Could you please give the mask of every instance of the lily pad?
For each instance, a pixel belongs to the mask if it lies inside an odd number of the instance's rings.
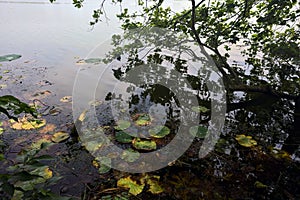
[[[129,177],[123,178],[122,177],[119,181],[118,179],[117,186],[120,187],[127,188],[129,189],[129,193],[134,194],[132,195],[137,195],[141,193],[144,188],[145,185],[143,184],[138,184],[136,181],[132,180],[130,176]]]
[[[147,182],[149,186],[150,186],[148,191],[152,193],[153,194],[158,194],[163,192],[164,191],[160,185],[159,184],[157,180],[148,179]]]
[[[131,125],[132,124],[128,121],[124,120],[120,120],[115,123],[117,123],[117,127],[116,125],[115,128],[117,130],[124,130],[130,127]]]
[[[132,142],[133,138],[125,132],[123,131],[119,131],[115,134],[117,135],[115,136],[117,141],[121,143],[128,143]]]
[[[107,157],[97,157],[96,159],[100,164],[100,166],[98,170],[99,173],[102,174],[109,172],[111,168],[111,159]]]
[[[64,132],[57,132],[52,136],[51,140],[56,143],[58,143],[62,142],[66,140],[70,137],[68,133]]]
[[[44,126],[46,124],[46,120],[44,119],[28,119],[25,117],[24,117],[17,122],[16,123],[13,119],[11,122],[11,128],[18,130],[26,130],[37,129]]]
[[[170,133],[170,129],[168,127],[164,126],[155,126],[153,129],[149,129],[149,133],[152,137],[157,138],[162,138],[169,134]]]
[[[205,113],[209,111],[209,109],[203,106],[193,106],[192,109],[194,112],[203,113]]]
[[[157,147],[155,141],[149,140],[143,140],[139,138],[135,138],[132,142],[134,148],[138,149],[139,150],[148,150],[146,151],[155,150]]]
[[[149,115],[145,114],[142,115],[141,114],[135,122],[136,125],[139,126],[145,126],[150,124],[151,123],[151,119]]]
[[[11,61],[18,59],[22,56],[21,55],[13,54],[7,54],[9,55],[0,56],[0,62]]]
[[[3,126],[3,123],[4,122],[0,122],[0,132],[0,136],[4,131],[3,127],[2,128],[1,126]]]
[[[201,138],[205,138],[206,134],[207,134],[208,128],[207,128],[203,126],[194,126],[189,129],[190,134],[194,136],[195,137]]]
[[[257,145],[257,142],[251,138],[253,137],[251,136],[247,136],[243,134],[239,135],[238,134],[235,138],[241,146],[247,147],[251,147]]]
[[[129,148],[129,149],[123,151],[121,155],[121,159],[122,159],[128,162],[133,162],[137,160],[140,156],[140,153],[136,151],[132,150],[134,149]]]
[[[67,103],[72,101],[72,96],[65,96],[59,100],[62,102]]]
[[[100,58],[87,58],[89,59],[84,59],[85,63],[98,64],[102,62],[102,59]]]

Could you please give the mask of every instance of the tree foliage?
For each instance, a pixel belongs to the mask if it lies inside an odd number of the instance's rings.
[[[228,111],[237,110],[237,116],[246,121],[254,121],[255,117],[267,120],[270,126],[274,126],[274,118],[285,118],[280,123],[282,128],[288,128],[293,120],[296,121],[300,111],[296,109],[300,91],[300,71],[299,67],[300,59],[300,23],[300,2],[296,0],[213,0],[189,1],[190,5],[184,10],[177,12],[166,6],[166,1],[162,0],[138,0],[139,12],[126,7],[126,3],[121,0],[102,0],[99,8],[94,11],[91,26],[106,18],[105,5],[110,2],[120,6],[120,13],[116,15],[122,22],[122,27],[125,31],[140,27],[158,27],[173,30],[189,37],[201,48],[203,47],[212,57],[218,69],[222,73],[228,96]],[[84,0],[73,1],[76,7],[82,7]],[[295,123],[292,133],[299,132],[299,128]],[[250,110],[250,115],[241,112],[242,108]],[[239,57],[236,61],[232,55],[239,53]],[[243,96],[236,95],[236,92],[243,92]],[[114,41],[119,41],[119,37],[115,36]],[[291,118],[294,113],[295,119]],[[252,126],[256,123],[248,124]]]

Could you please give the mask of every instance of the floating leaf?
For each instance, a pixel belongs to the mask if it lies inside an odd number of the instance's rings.
[[[133,149],[130,148],[124,151],[123,152],[121,155],[121,159],[122,159],[128,162],[133,162],[137,160],[140,156],[140,153],[133,150]]]
[[[194,112],[203,113],[205,113],[209,111],[209,109],[203,106],[193,106],[192,109]]]
[[[1,127],[3,124],[3,122],[0,122],[0,136],[4,131],[5,130]]]
[[[0,84],[0,89],[4,89],[8,87],[7,86],[6,84]]]
[[[201,138],[205,138],[206,134],[207,134],[208,128],[203,126],[194,126],[189,129],[190,134],[194,136],[195,137]]]
[[[79,121],[83,122],[86,117],[87,110],[84,110],[80,115],[78,118]]]
[[[131,179],[130,176],[129,177],[123,178],[122,177],[119,181],[118,179],[117,186],[120,187],[127,188],[129,189],[129,193],[134,194],[132,195],[137,195],[141,193],[144,187],[144,184],[139,185],[138,183],[137,185],[137,182]]]
[[[34,99],[41,99],[45,98],[50,95],[51,95],[51,92],[48,90],[43,90],[45,91],[41,91],[37,92],[31,96],[34,98],[30,98],[31,100]]]
[[[22,55],[13,54],[10,54],[6,55],[0,56],[0,62],[9,61],[15,60],[20,58],[21,56]]]
[[[66,140],[70,137],[68,133],[64,132],[57,132],[54,134],[53,135],[51,139],[53,142],[58,143],[62,142]]]
[[[241,146],[247,147],[251,147],[257,145],[257,142],[254,140],[253,140],[251,136],[246,136],[242,134],[241,135],[237,135],[235,138]]]
[[[278,151],[274,149],[272,153],[273,156],[278,159],[289,159],[287,160],[291,159],[291,155],[287,152],[283,150],[280,150]]]
[[[102,59],[100,58],[90,58],[88,59],[84,59],[85,63],[97,64],[101,63]]]
[[[98,157],[95,159],[99,162],[100,166],[98,170],[99,173],[102,174],[109,172],[111,168],[111,158],[105,157]]]
[[[12,124],[11,123],[11,128],[18,130],[26,130],[37,129],[44,126],[46,124],[46,120],[44,119],[28,119],[25,117],[18,121],[20,122],[10,121]]]
[[[256,181],[254,184],[255,187],[258,188],[267,188],[268,186],[264,184],[259,181]]]
[[[50,109],[49,112],[50,115],[55,116],[61,113],[63,111],[59,108],[52,108],[54,109]]]
[[[54,124],[48,124],[40,130],[39,129],[39,133],[46,134],[46,133],[50,133],[54,131],[56,127]]]
[[[62,102],[67,103],[72,101],[72,96],[65,96],[59,100]]]
[[[134,147],[135,148],[139,150],[155,150],[157,147],[155,141],[147,140],[143,140],[139,138],[135,138],[132,142],[132,143]]]
[[[148,183],[150,187],[148,191],[152,193],[153,194],[158,194],[162,192],[163,192],[163,190],[161,186],[159,184],[157,180],[148,179],[147,182]]]
[[[164,126],[155,126],[153,129],[149,129],[149,133],[152,137],[157,138],[162,138],[169,134],[170,133],[170,129],[168,127]]]
[[[149,115],[145,114],[142,115],[141,114],[135,122],[136,125],[139,126],[145,126],[150,124],[151,123],[151,119]]]
[[[117,127],[116,125],[115,128],[117,130],[124,130],[130,127],[131,125],[132,124],[128,121],[124,120],[120,120],[115,123],[117,123]]]
[[[89,58],[87,59],[81,59],[76,62],[78,64],[88,64],[86,63],[92,64],[96,64],[94,65],[99,64],[103,61],[102,60],[101,58]]]
[[[128,135],[126,132],[122,131],[119,131],[117,132],[115,137],[118,142],[124,143],[128,143],[132,142],[133,139],[132,136]]]
[[[36,141],[31,144],[31,149],[36,149],[37,150],[41,149],[42,144],[48,143],[52,143],[50,139],[46,138],[42,138]]]

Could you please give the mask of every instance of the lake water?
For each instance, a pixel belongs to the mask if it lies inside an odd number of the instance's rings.
[[[47,79],[53,83],[57,94],[64,94],[71,93],[75,76],[79,67],[75,62],[80,58],[84,58],[89,54],[92,49],[110,38],[113,34],[121,32],[120,24],[115,15],[120,9],[118,5],[112,5],[109,1],[105,7],[107,16],[109,20],[99,23],[94,28],[89,25],[93,10],[99,7],[99,1],[95,0],[87,0],[82,8],[78,9],[73,6],[71,0],[58,0],[53,5],[47,0],[30,0],[26,1],[18,0],[0,0],[0,25],[1,29],[0,34],[0,54],[2,55],[14,53],[22,55],[22,58],[12,63],[15,65],[21,65],[42,67],[47,67]],[[170,5],[177,9],[182,9],[184,4],[182,1],[170,1]],[[136,8],[136,1],[130,1],[125,7]],[[30,64],[23,64],[25,62]]]

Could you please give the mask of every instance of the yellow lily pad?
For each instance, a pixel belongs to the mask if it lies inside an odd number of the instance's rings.
[[[143,184],[138,184],[136,181],[132,180],[130,176],[129,177],[123,178],[122,177],[119,181],[118,179],[117,186],[120,187],[127,188],[129,189],[129,193],[130,193],[136,196],[137,195],[141,193],[144,188],[145,185]]]
[[[142,114],[142,116],[141,114],[135,122],[135,125],[140,126],[146,126],[150,124],[151,123],[151,119],[149,115],[146,114]]]
[[[28,119],[25,117],[24,117],[17,122],[13,121],[9,121],[11,122],[11,128],[18,130],[26,130],[37,129],[42,127],[46,124],[46,120],[44,119]]]
[[[248,147],[252,147],[258,144],[257,143],[257,142],[251,138],[253,137],[251,136],[247,136],[243,134],[239,135],[238,134],[235,138],[241,146]]]
[[[56,143],[58,143],[62,142],[66,140],[70,137],[68,133],[64,132],[57,132],[52,136],[51,140]]]
[[[155,141],[149,140],[143,140],[139,138],[135,138],[132,142],[134,148],[140,150],[148,150],[146,151],[155,150],[157,147]]]

